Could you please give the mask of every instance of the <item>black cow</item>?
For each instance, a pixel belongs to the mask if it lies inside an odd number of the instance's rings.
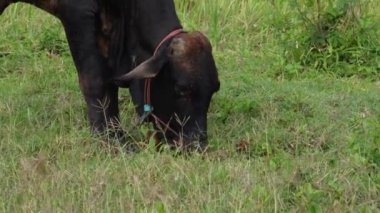
[[[9,4],[16,2],[25,2],[36,6],[48,12],[58,18],[63,24],[74,61],[78,72],[80,87],[88,107],[88,115],[93,133],[101,133],[114,124],[119,122],[118,87],[128,87],[137,111],[141,117],[146,113],[150,113],[147,120],[155,121],[156,128],[164,130],[165,134],[161,134],[161,139],[165,136],[170,143],[182,142],[182,145],[197,145],[203,149],[207,144],[207,113],[212,96],[219,88],[219,81],[210,43],[206,37],[199,32],[188,33],[179,31],[182,27],[175,11],[173,0],[0,0],[0,15]],[[144,97],[144,93],[151,97],[152,112]],[[152,54],[157,48],[157,54]]]

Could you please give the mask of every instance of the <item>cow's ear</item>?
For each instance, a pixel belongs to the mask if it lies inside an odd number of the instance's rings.
[[[155,56],[153,56],[144,62],[139,65],[131,71],[128,73],[122,76],[115,78],[114,81],[118,86],[124,86],[129,85],[130,81],[132,80],[136,80],[148,78],[153,78],[159,73],[163,66],[167,63],[168,59],[167,52],[167,47],[165,47],[160,49]]]

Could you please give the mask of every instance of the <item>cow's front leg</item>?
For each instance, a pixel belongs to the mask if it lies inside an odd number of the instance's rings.
[[[71,8],[67,11],[62,11],[60,18],[64,26],[72,55],[77,69],[79,77],[80,87],[88,107],[88,115],[90,122],[92,132],[97,134],[104,133],[107,128],[118,123],[119,119],[118,98],[118,88],[110,80],[112,76],[112,71],[107,64],[107,60],[100,49],[98,41],[98,36],[101,29],[96,11],[93,10],[94,7],[81,7],[76,9]]]
[[[80,72],[79,75],[80,88],[87,104],[88,113],[88,117],[90,122],[92,132],[96,134],[100,134],[104,133],[106,129],[112,130],[113,135],[118,128],[119,120],[118,97],[118,89],[115,85],[105,82],[108,80],[96,73]]]

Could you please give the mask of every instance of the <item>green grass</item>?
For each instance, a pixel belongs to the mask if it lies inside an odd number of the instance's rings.
[[[283,13],[292,18],[292,12],[286,2],[274,6],[267,1],[237,1],[205,0],[201,1],[177,1],[179,14],[187,29],[198,29],[207,33],[213,44],[222,86],[214,98],[209,115],[210,152],[203,155],[177,156],[172,152],[156,153],[152,147],[137,154],[128,155],[119,151],[119,147],[109,147],[90,137],[84,102],[80,93],[76,72],[59,21],[36,9],[20,4],[10,7],[0,19],[0,212],[68,212],[118,212],[122,211],[175,212],[284,212],[380,212],[380,93],[379,72],[374,72],[368,79],[358,75],[348,78],[338,78],[333,70],[320,71],[309,68],[289,75],[280,38],[278,29],[273,27],[280,23]],[[123,124],[137,140],[144,140],[144,130],[130,126],[134,118],[133,106],[126,91],[122,90],[122,109]],[[373,1],[370,13],[378,16],[380,10],[378,2]],[[249,144],[244,152],[237,152],[235,147],[239,145]],[[351,66],[353,72],[359,67]]]

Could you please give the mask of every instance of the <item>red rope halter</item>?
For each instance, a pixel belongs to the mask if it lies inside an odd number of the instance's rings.
[[[161,120],[155,115],[153,113],[153,108],[151,104],[151,84],[152,78],[147,78],[146,80],[145,78],[144,93],[144,114],[147,116],[152,116],[155,120],[156,124],[160,126],[163,125],[165,128],[165,130],[169,130],[177,136],[179,136],[178,133],[171,128],[170,129],[169,124],[167,124]],[[154,57],[156,55],[158,51],[164,43],[173,38],[179,34],[184,32],[182,28],[180,28],[173,31],[163,38],[159,44],[157,46],[153,54]]]

